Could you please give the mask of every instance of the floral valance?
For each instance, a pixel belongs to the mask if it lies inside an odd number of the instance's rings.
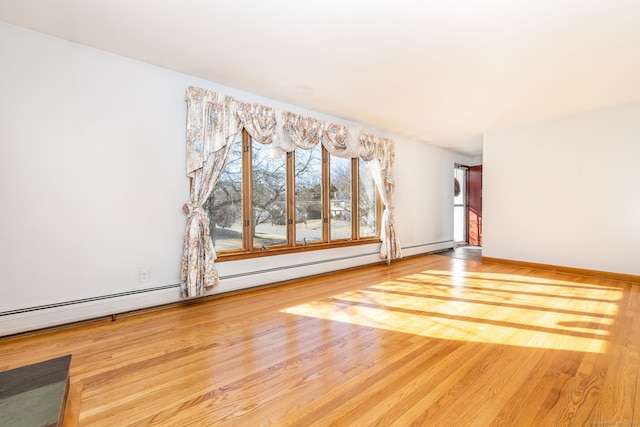
[[[298,149],[311,149],[320,143],[333,155],[345,158],[361,158],[369,163],[373,176],[384,206],[381,230],[381,257],[388,261],[402,257],[394,219],[392,200],[394,185],[393,176],[394,140],[365,132],[355,126],[344,126],[289,112],[277,110],[260,104],[241,102],[232,97],[195,87],[189,87],[186,94],[187,108],[187,174],[192,180],[182,263],[181,286],[183,296],[200,295],[217,283],[218,278],[214,263],[216,256],[214,247],[210,237],[209,222],[203,207],[227,162],[231,146],[244,128],[256,142],[271,145],[272,154],[276,155]]]
[[[253,139],[264,144],[271,144],[274,152],[289,152],[298,149],[310,149],[321,143],[331,154],[338,157],[351,158],[360,157],[367,161],[373,159],[381,150],[386,151],[385,147],[394,142],[390,139],[367,133],[356,126],[346,126],[319,120],[314,118],[276,109],[256,103],[246,103],[226,95],[200,88],[188,87],[186,98],[188,105],[187,136],[187,174],[191,177],[194,171],[202,167],[208,155],[219,150],[234,140],[244,128]]]

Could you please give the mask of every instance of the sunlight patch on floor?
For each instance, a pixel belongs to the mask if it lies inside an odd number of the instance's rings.
[[[348,323],[434,338],[588,352],[604,352],[618,309],[618,301],[623,297],[621,288],[601,287],[594,283],[543,279],[528,276],[456,271],[426,271],[358,290],[335,295],[330,298],[299,305],[282,310],[286,313]]]

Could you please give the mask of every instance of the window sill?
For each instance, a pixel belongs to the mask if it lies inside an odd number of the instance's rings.
[[[281,255],[329,249],[334,249],[346,247],[381,243],[380,238],[372,238],[368,239],[363,239],[355,241],[350,241],[326,243],[311,243],[306,246],[284,247],[274,247],[264,250],[258,249],[251,251],[231,251],[219,253],[216,262],[221,262],[239,260],[269,256]]]

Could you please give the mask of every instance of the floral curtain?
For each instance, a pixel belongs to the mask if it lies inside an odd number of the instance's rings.
[[[359,147],[359,157],[365,161],[369,162],[373,160],[377,154],[376,147],[379,142],[379,138],[375,135],[363,132],[361,132],[358,137]]]
[[[394,154],[394,141],[388,138],[374,137],[365,137],[364,140],[377,139],[374,145],[366,140],[364,145],[370,150],[373,148],[373,157],[369,162],[373,177],[382,199],[385,208],[383,213],[381,235],[381,258],[386,259],[388,264],[393,259],[398,259],[402,257],[399,239],[397,235],[393,210],[392,200],[394,188],[393,172]],[[370,152],[366,150],[365,155],[370,156]]]
[[[282,112],[283,126],[290,141],[298,147],[306,150],[311,149],[317,145],[321,140],[323,127],[322,122],[316,119],[299,115],[294,113],[286,112]]]
[[[201,295],[217,284],[219,279],[214,263],[216,256],[215,249],[209,233],[209,218],[203,207],[226,165],[233,142],[242,129],[236,110],[237,104],[231,98],[197,88],[189,88],[187,92],[187,106],[188,110],[187,127],[187,173],[191,180],[190,197],[186,206],[187,214],[181,270],[181,293],[183,297],[191,297]]]
[[[213,243],[210,236],[209,219],[207,212],[202,207],[210,195],[228,160],[232,145],[229,143],[214,153],[210,154],[202,168],[196,170],[193,177],[190,194],[190,200],[187,206],[187,222],[184,240],[184,247],[181,270],[181,292],[183,297],[199,296],[219,283],[219,278],[214,263],[217,257]]]
[[[239,120],[252,138],[264,144],[271,144],[274,138],[276,127],[276,123],[275,112],[272,108],[253,103],[240,103],[237,111]]]
[[[333,156],[348,158],[360,157],[370,163],[376,184],[385,207],[383,217],[381,235],[381,257],[389,262],[402,256],[394,222],[392,199],[394,187],[393,178],[394,148],[393,140],[366,133],[354,126],[349,127],[331,123],[289,112],[281,111],[255,103],[244,103],[225,95],[199,88],[189,87],[186,95],[187,107],[187,174],[191,179],[190,199],[186,206],[187,216],[181,274],[181,292],[184,297],[200,296],[219,282],[214,262],[216,258],[215,249],[209,233],[209,218],[203,207],[226,165],[232,145],[244,127],[255,140],[265,144],[271,144],[272,155],[297,149],[311,149],[321,142]]]
[[[237,112],[237,105],[232,98],[213,92],[197,88],[189,87],[186,96],[188,114],[187,121],[187,136],[186,140],[187,150],[187,175],[193,179],[193,174],[197,169],[202,168],[210,153],[215,152],[227,145],[229,137],[234,138],[242,129]]]
[[[349,127],[331,123],[325,123],[323,131],[322,144],[328,151],[332,155],[345,158],[357,158],[359,152],[358,145],[357,130],[353,127]]]

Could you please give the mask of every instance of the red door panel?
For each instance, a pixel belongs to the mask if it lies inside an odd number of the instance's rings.
[[[482,165],[470,167],[468,170],[468,212],[467,216],[468,220],[468,240],[470,245],[482,246]]]

